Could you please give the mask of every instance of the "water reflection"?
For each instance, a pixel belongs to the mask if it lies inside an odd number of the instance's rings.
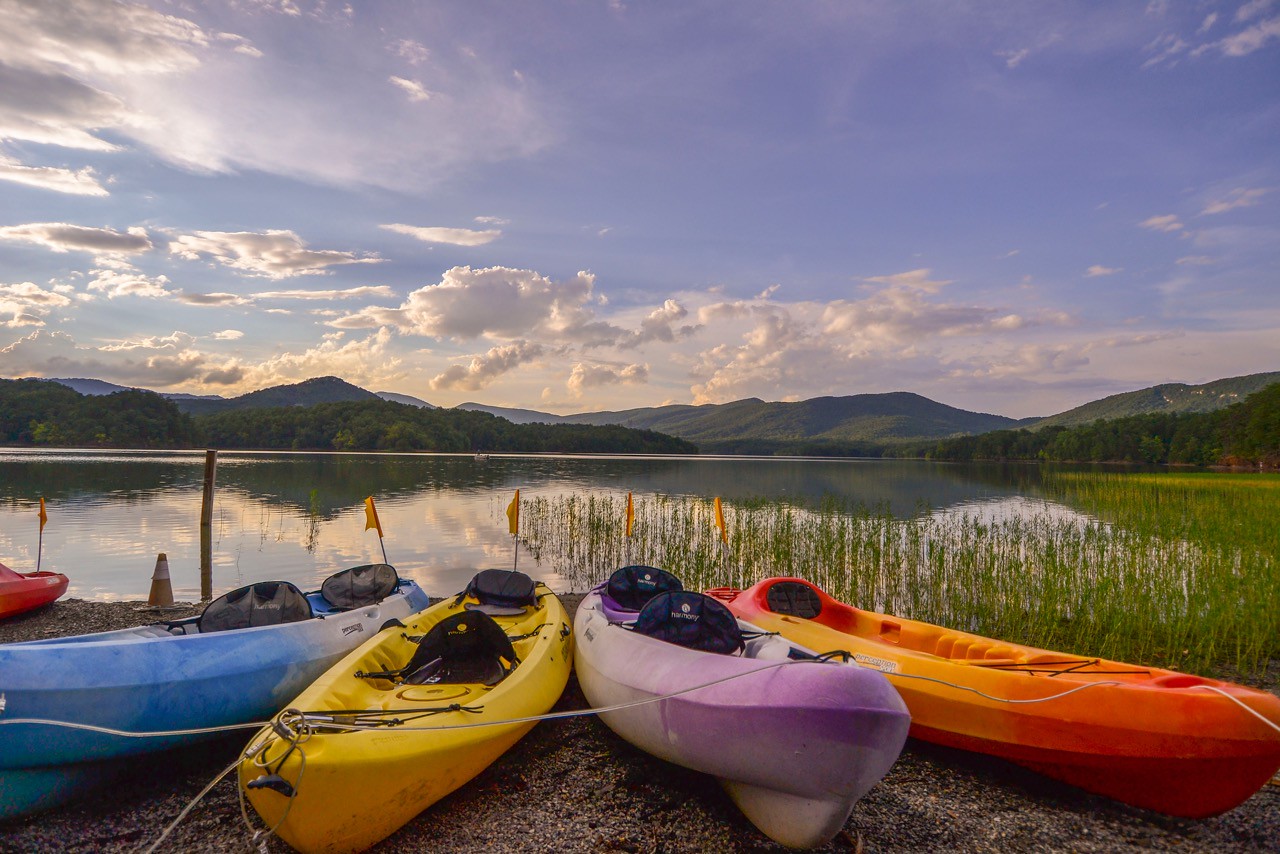
[[[909,516],[922,510],[1003,501],[1037,493],[1038,471],[1034,466],[968,466],[911,461],[715,458],[495,456],[480,461],[470,455],[224,453],[219,456],[213,522],[214,593],[253,581],[280,577],[311,588],[336,569],[381,558],[377,535],[364,529],[364,498],[376,495],[389,561],[436,595],[459,590],[479,567],[511,566],[514,554],[503,511],[516,487],[527,497],[583,491],[689,496],[815,503],[827,495]],[[20,571],[35,568],[38,499],[44,495],[50,511],[43,552],[43,567],[68,573],[72,580],[69,595],[88,599],[146,598],[157,553],[167,554],[176,598],[199,599],[199,518],[204,452],[144,453],[0,450],[0,560]],[[565,580],[536,566],[527,553],[520,556],[521,567],[563,591]]]

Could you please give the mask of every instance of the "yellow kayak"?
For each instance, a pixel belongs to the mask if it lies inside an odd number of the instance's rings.
[[[525,719],[547,713],[558,700],[567,682],[572,658],[571,628],[565,609],[550,590],[519,572],[485,570],[461,593],[384,629],[314,682],[249,743],[238,770],[241,790],[267,827],[299,851],[359,852],[391,834],[427,807],[474,778],[535,725]]]

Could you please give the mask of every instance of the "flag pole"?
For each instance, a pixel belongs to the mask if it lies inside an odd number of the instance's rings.
[[[44,497],[42,495],[39,500],[39,529],[37,559],[37,564],[36,571],[39,572],[42,558],[42,548],[43,530],[47,521],[47,516]]]
[[[365,530],[372,528],[376,530],[379,538],[379,542],[384,560],[384,563],[389,564],[387,557],[383,540],[383,532],[377,512],[373,497],[370,496],[365,499],[366,519],[366,523]]]
[[[631,565],[631,560],[630,552],[634,518],[633,496],[630,490],[627,494],[626,513],[624,535],[624,561],[626,565]]]
[[[514,555],[512,573],[517,572],[519,547],[518,536],[519,508],[520,490],[516,488],[514,497],[512,501],[508,506],[506,513],[509,523],[509,530],[512,537]]]

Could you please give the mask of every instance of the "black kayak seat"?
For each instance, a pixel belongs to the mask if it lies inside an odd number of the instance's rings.
[[[766,591],[766,601],[769,608],[774,613],[812,619],[818,616],[822,610],[822,603],[816,592],[808,585],[792,581],[783,581],[772,584]]]
[[[475,599],[476,603],[467,603],[466,608],[494,615],[514,615],[523,613],[524,609],[537,604],[536,583],[526,574],[514,570],[488,569],[476,574],[455,600],[455,605],[460,604],[469,596]]]
[[[518,660],[513,645],[500,625],[490,615],[477,611],[465,611],[448,616],[433,626],[421,640],[414,654],[402,671],[405,684],[472,683],[495,685],[511,672]]]
[[[336,610],[342,611],[355,609],[378,603],[397,590],[400,580],[395,568],[385,562],[352,567],[336,573],[325,580],[320,587],[321,596]]]
[[[237,588],[211,601],[198,620],[199,633],[206,633],[282,624],[306,620],[313,618],[313,610],[304,593],[288,581],[263,581]]]
[[[710,596],[692,591],[671,591],[657,595],[646,604],[631,627],[637,633],[692,649],[721,654],[732,654],[745,649],[745,642],[737,620],[725,605]]]
[[[608,581],[604,592],[625,610],[639,611],[653,598],[661,593],[684,590],[679,578],[664,570],[644,565],[628,565],[614,571]]]

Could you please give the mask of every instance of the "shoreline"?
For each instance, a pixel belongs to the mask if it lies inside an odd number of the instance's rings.
[[[620,739],[590,715],[542,723],[489,768],[370,850],[377,852],[478,851],[779,852],[788,850],[765,838],[740,814],[714,779],[649,757]],[[939,747],[911,739],[894,768],[855,808],[843,831],[819,851],[1051,851],[1104,852],[1177,848],[1183,852],[1266,851],[1280,847],[1280,786],[1268,785],[1240,806],[1218,817],[1200,820],[1172,818],[1092,795],[998,759]],[[235,760],[253,729],[198,746],[139,758],[113,783],[50,811],[0,824],[0,852],[116,852],[146,850],[202,789]],[[98,602],[70,599],[0,622],[0,643],[103,631],[199,613],[200,606],[185,605],[161,611],[139,602]],[[232,774],[213,787],[166,839],[159,851],[214,852],[253,850]],[[587,706],[573,676],[555,711],[582,710]],[[1273,662],[1264,682],[1276,694],[1277,662]],[[560,597],[572,615],[582,595],[567,594]],[[264,849],[273,853],[292,850],[273,837]]]

